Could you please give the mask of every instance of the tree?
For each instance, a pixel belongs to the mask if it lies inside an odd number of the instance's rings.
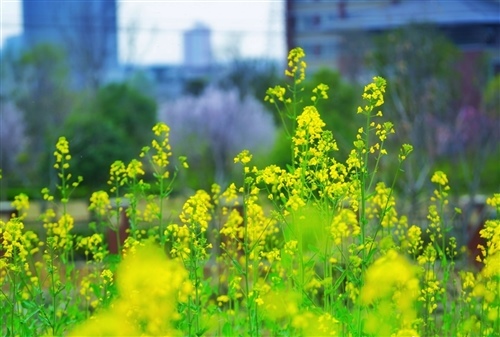
[[[23,177],[18,175],[16,173],[18,157],[26,145],[26,141],[24,131],[24,125],[20,111],[16,109],[12,103],[6,102],[0,102],[0,168],[2,172],[3,179],[0,180],[0,200],[5,199],[7,186],[7,181],[17,180]]]
[[[200,97],[185,96],[169,104],[164,105],[160,110],[160,119],[168,124],[171,129],[171,140],[172,146],[176,152],[187,155],[191,173],[195,184],[192,188],[209,188],[213,181],[223,185],[230,179],[234,167],[233,158],[244,149],[257,153],[261,153],[272,148],[274,142],[275,128],[271,117],[265,110],[262,104],[251,96],[247,96],[241,99],[238,90],[225,91],[210,86]]]
[[[137,156],[137,152],[130,149],[137,149],[137,147],[121,128],[116,127],[109,119],[96,119],[95,113],[81,114],[72,116],[66,124],[65,132],[68,136],[72,158],[72,164],[71,171],[74,176],[82,176],[84,179],[81,185],[87,194],[92,191],[105,188],[109,173],[110,165],[116,160],[120,160],[126,163]]]
[[[500,180],[497,173],[500,150],[500,74],[488,81],[484,89],[482,100],[480,107],[467,106],[460,108],[451,132],[453,136],[450,142],[450,160],[454,166],[461,167],[462,179],[458,182],[472,197],[480,192],[496,192],[499,186]]]
[[[101,88],[98,92],[92,108],[99,118],[108,120],[112,122],[114,126],[122,130],[130,138],[134,145],[134,149],[140,150],[143,146],[149,143],[150,137],[151,129],[157,120],[157,106],[154,99],[139,92],[139,91],[124,83],[112,83]]]
[[[11,95],[18,109],[22,112],[27,141],[25,161],[27,170],[26,176],[32,184],[37,184],[43,181],[49,181],[51,186],[55,181],[52,168],[51,155],[53,146],[64,122],[71,109],[73,93],[68,90],[68,69],[63,51],[55,46],[48,44],[40,44],[22,52],[19,58],[12,60],[12,65],[15,70],[13,80],[16,84]]]
[[[104,188],[109,172],[110,165],[116,160],[128,161],[138,156],[142,148],[150,143],[151,137],[151,130],[157,120],[156,111],[156,102],[151,98],[142,94],[125,83],[114,83],[100,89],[94,99],[90,102],[81,106],[73,111],[65,126],[65,134],[68,138],[73,156],[72,170],[74,175],[81,175],[84,179],[82,186],[93,189]]]
[[[411,143],[414,148],[414,153],[407,162],[405,178],[401,191],[406,194],[411,205],[415,205],[419,194],[425,186],[430,171],[434,168],[437,158],[443,154],[442,149],[438,144],[444,144],[443,133],[439,133],[441,126],[453,123],[460,102],[456,101],[457,85],[458,81],[454,67],[457,63],[458,57],[458,51],[451,41],[433,27],[424,25],[410,25],[382,34],[374,39],[374,50],[370,58],[374,71],[388,80],[388,85],[384,110],[385,116],[396,124],[399,131],[395,138],[396,144]]]
[[[278,66],[275,62],[270,60],[248,59],[243,59],[235,58],[215,82],[216,86],[224,90],[230,90],[237,89],[240,95],[240,98],[244,98],[250,95],[261,101],[265,97],[266,91],[270,86],[274,86],[279,82],[280,78],[278,71]]]

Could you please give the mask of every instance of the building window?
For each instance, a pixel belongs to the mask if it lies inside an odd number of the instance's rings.
[[[321,16],[317,14],[313,15],[304,17],[304,28],[307,29],[318,29],[321,25]]]
[[[319,45],[314,45],[312,49],[313,53],[314,56],[316,57],[320,57],[322,53],[322,46],[318,44]]]

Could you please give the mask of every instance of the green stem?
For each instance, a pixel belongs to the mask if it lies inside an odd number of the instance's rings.
[[[52,329],[52,333],[55,337],[56,333],[56,324],[57,302],[57,293],[55,285],[56,282],[54,268],[54,258],[55,260],[54,253],[52,244],[51,242],[51,247],[49,247],[50,255],[50,266],[49,271],[51,279],[51,287],[52,303],[53,307],[52,318],[52,323],[51,325]]]
[[[198,260],[195,255],[193,257],[194,262],[193,265],[194,281],[195,289],[195,300],[194,325],[196,334],[198,334],[199,330],[199,312],[201,308],[200,303],[199,293],[200,287],[198,276],[198,263],[197,265]]]
[[[14,327],[14,322],[16,305],[17,301],[16,300],[17,287],[16,276],[16,271],[15,273],[14,271],[12,280],[13,279],[12,283],[13,283],[12,299],[12,303],[11,322],[11,333],[13,334],[15,330]],[[15,251],[14,253],[14,258],[15,256]]]
[[[159,206],[159,212],[158,219],[159,217],[160,242],[162,247],[164,247],[165,243],[165,237],[163,227],[163,208],[164,192],[165,194],[164,187],[164,180],[161,176],[159,179],[160,185]]]

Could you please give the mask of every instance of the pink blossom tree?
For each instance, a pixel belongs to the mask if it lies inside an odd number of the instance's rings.
[[[238,90],[224,91],[220,89],[209,87],[199,97],[185,96],[164,105],[160,108],[159,119],[167,123],[171,128],[171,143],[176,153],[182,153],[187,155],[192,170],[204,170],[206,179],[211,180],[224,185],[233,172],[233,157],[245,148],[256,154],[270,151],[274,145],[276,129],[272,117],[265,109],[261,103],[251,96],[240,97]],[[207,177],[205,172],[213,172],[213,177]]]
[[[22,113],[11,103],[7,102],[0,102],[0,166],[4,179],[0,180],[0,190],[1,192],[0,199],[5,199],[7,177],[11,177],[17,170],[18,158],[26,144],[25,130]]]

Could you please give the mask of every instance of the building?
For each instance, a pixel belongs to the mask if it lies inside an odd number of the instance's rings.
[[[203,86],[220,73],[220,66],[215,61],[213,57],[211,42],[211,33],[210,28],[203,24],[197,23],[193,28],[186,30],[183,34],[183,63],[179,65],[156,64],[145,67],[132,67],[125,70],[127,77],[134,72],[142,73],[150,82],[154,84],[156,98],[163,101],[177,98],[186,92],[187,88],[191,85],[197,85]]]
[[[498,52],[500,45],[500,1],[487,0],[341,0],[286,0],[286,17],[287,45],[288,49],[298,46],[303,47],[308,57],[308,65],[313,71],[324,66],[336,69],[347,74],[350,63],[360,61],[362,57],[353,58],[352,54],[346,55],[345,50],[368,45],[370,36],[412,23],[427,23],[435,25],[446,33],[451,40],[464,52],[472,55],[478,52],[487,53],[491,56],[493,72],[500,72],[500,56]]]
[[[184,66],[189,69],[206,69],[212,66],[213,60],[211,41],[211,33],[210,28],[198,22],[195,27],[184,32]]]
[[[40,43],[51,43],[60,47],[66,53],[72,74],[72,79],[76,87],[97,87],[118,68],[117,15],[116,0],[97,0],[75,1],[45,0],[22,0],[23,34],[25,46],[30,47]]]

